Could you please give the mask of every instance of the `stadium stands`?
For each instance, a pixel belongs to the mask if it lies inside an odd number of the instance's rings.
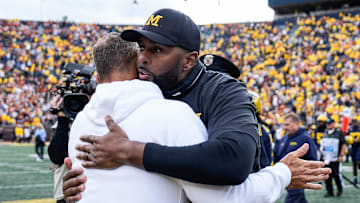
[[[360,16],[355,8],[350,14],[338,12],[335,17],[325,16],[318,13],[313,15],[299,15],[291,22],[283,21],[275,26],[273,22],[201,25],[200,29],[202,33],[202,46],[201,55],[209,53],[222,55],[232,60],[240,69],[242,73],[240,79],[246,82],[249,88],[260,94],[265,119],[270,120],[276,124],[284,113],[290,109],[300,114],[305,124],[310,125],[314,123],[317,116],[324,113],[331,114],[338,122],[346,101],[350,102],[353,113],[358,114],[357,109],[360,103],[360,61]],[[55,85],[59,83],[61,76],[61,71],[67,62],[80,63],[93,66],[91,53],[92,47],[96,40],[106,32],[115,31],[119,32],[132,26],[124,26],[55,22],[42,22],[11,20],[0,20],[0,119],[2,126],[34,125],[38,122],[51,123],[52,117],[48,112],[49,107],[48,102]]]

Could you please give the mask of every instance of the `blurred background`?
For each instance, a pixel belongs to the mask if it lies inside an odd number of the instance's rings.
[[[318,144],[321,138],[317,130],[323,117],[334,120],[336,127],[341,129],[347,141],[347,151],[342,168],[344,191],[342,196],[324,200],[325,189],[318,191],[306,191],[307,202],[358,202],[360,197],[354,176],[353,161],[350,155],[352,146],[360,141],[360,134],[351,134],[360,119],[360,1],[350,0],[254,0],[250,1],[234,0],[175,0],[171,1],[159,0],[148,1],[142,0],[32,0],[0,0],[0,202],[55,202],[53,195],[54,188],[52,167],[46,150],[57,126],[57,116],[52,113],[50,101],[59,91],[64,82],[63,71],[67,63],[75,63],[93,67],[92,47],[100,37],[109,32],[141,27],[151,13],[159,8],[171,8],[183,11],[197,23],[201,32],[201,55],[212,54],[219,55],[232,61],[242,73],[238,79],[246,82],[249,89],[260,96],[261,117],[266,123],[274,143],[283,136],[283,116],[291,110],[300,116],[302,125]],[[42,157],[35,153],[36,131],[40,124],[45,131],[44,153]],[[285,193],[278,202],[283,202]]]

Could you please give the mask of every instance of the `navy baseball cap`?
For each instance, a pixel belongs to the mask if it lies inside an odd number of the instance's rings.
[[[217,55],[207,54],[209,55],[204,55],[199,58],[201,62],[205,65],[207,70],[211,70],[227,74],[237,79],[240,75],[240,70],[229,60],[223,57]]]
[[[325,123],[330,124],[335,122],[332,118],[328,118],[327,122]]]
[[[133,42],[138,42],[140,35],[156,43],[168,46],[178,46],[183,48],[189,51],[195,51],[199,52],[200,48],[200,32],[197,26],[191,19],[191,18],[179,11],[171,9],[160,9],[152,14],[148,19],[142,29],[132,29],[126,30],[121,33],[121,37],[125,40]]]

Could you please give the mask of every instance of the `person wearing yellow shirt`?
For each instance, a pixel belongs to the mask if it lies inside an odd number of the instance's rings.
[[[21,125],[17,125],[15,128],[15,137],[16,135],[17,142],[21,143],[23,141],[24,137],[24,133],[23,129]]]

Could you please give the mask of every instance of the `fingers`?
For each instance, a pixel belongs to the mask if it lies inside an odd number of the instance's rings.
[[[87,153],[91,153],[91,151],[94,151],[94,147],[93,145],[85,144],[87,145],[83,145],[77,144],[75,148],[81,152],[83,152],[87,154]],[[84,160],[86,160],[85,158]]]
[[[299,148],[295,151],[293,152],[295,156],[295,157],[299,158],[305,155],[307,152],[309,148],[309,144],[307,143],[304,144]]]
[[[120,136],[123,137],[128,138],[126,134],[118,124],[113,120],[111,116],[107,115],[106,117],[105,115],[105,121],[108,128],[110,132],[109,132],[104,136],[111,134],[111,132],[115,132],[115,134]]]
[[[62,99],[61,95],[55,95],[57,96],[53,98],[50,102],[51,107],[56,108],[54,109],[59,109],[63,101],[63,97]]]
[[[91,153],[77,153],[76,156],[77,159],[84,161],[93,161],[93,157],[89,154]]]
[[[67,172],[63,178],[63,180],[64,182],[68,180],[79,176],[83,174],[83,169],[81,168],[74,168],[76,169],[72,169]]]
[[[83,173],[83,169],[81,168],[76,168],[78,169],[73,169],[67,172],[63,178],[63,189],[64,195],[68,196],[72,196],[83,191],[84,191],[85,188],[84,183],[86,182],[86,178],[85,176],[81,176]]]
[[[322,185],[321,184],[313,183],[296,183],[298,184],[290,185],[286,188],[289,189],[313,189],[317,190],[322,189]]]
[[[300,175],[295,177],[293,178],[295,179],[291,179],[295,182],[306,183],[317,182],[322,181],[328,179],[329,176],[327,175]]]
[[[72,164],[71,159],[68,157],[67,156],[64,160],[65,168],[66,166],[67,170],[71,170]]]
[[[331,173],[331,169],[329,168],[319,168],[317,169],[312,169],[308,170],[308,173],[306,174],[311,175],[315,175],[313,176],[322,175],[329,175]]]
[[[118,126],[115,122],[110,115],[106,115],[108,116],[105,116],[105,121],[107,126],[110,131],[114,130],[117,126],[118,128]]]
[[[315,169],[313,168],[321,168],[325,166],[325,164],[321,161],[315,161],[303,160],[304,162],[304,167]]]
[[[63,102],[63,98],[61,96],[61,98],[57,98],[57,101],[56,99],[57,103],[56,101],[56,107],[59,108],[60,108],[60,107]],[[57,95],[57,97],[59,96],[60,97],[60,95]]]
[[[55,108],[56,106],[56,104],[60,96],[61,95],[57,95],[51,99],[50,102],[51,107]]]
[[[305,183],[301,185],[300,185],[302,189],[313,189],[318,190],[322,189],[322,185],[321,184],[313,183]]]
[[[85,168],[97,168],[96,162],[94,161],[85,161],[80,164]]]
[[[70,198],[65,198],[65,202],[68,203],[75,203],[76,201],[80,201],[81,197],[81,194],[77,194],[77,195],[69,197]]]
[[[318,190],[322,189],[322,185],[320,184],[306,183],[308,184],[304,184],[304,189],[313,189]]]
[[[82,168],[76,168],[78,169],[73,169],[68,171],[63,178],[63,192],[65,199],[69,202],[77,201],[81,199],[81,197],[80,193],[84,191],[85,187],[84,183],[86,182],[86,177],[84,176],[80,176],[84,173]]]
[[[79,201],[81,198],[81,194],[79,194],[85,190],[85,186],[86,185],[82,184],[81,185],[70,187],[63,191],[63,192],[66,202],[72,202]]]
[[[85,142],[87,142],[93,144],[98,142],[99,136],[91,135],[81,135],[80,137],[80,141],[81,140]]]

